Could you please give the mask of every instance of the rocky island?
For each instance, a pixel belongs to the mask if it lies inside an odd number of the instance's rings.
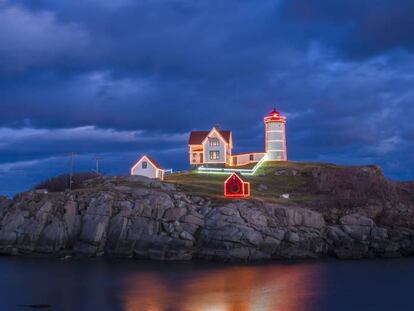
[[[116,256],[162,260],[216,259],[221,260],[251,260],[330,257],[345,258],[386,257],[406,256],[414,253],[414,184],[410,182],[399,182],[388,180],[377,166],[347,167],[325,164],[285,162],[267,164],[250,179],[252,187],[252,198],[240,200],[224,199],[221,193],[224,176],[202,176],[192,172],[171,175],[163,182],[138,176],[120,177],[99,177],[85,181],[74,191],[52,192],[40,189],[19,194],[12,199],[5,197],[0,197],[0,254],[23,255],[47,254],[53,256]]]

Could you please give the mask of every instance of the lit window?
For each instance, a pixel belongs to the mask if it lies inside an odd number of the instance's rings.
[[[149,164],[145,161],[143,161],[142,164],[142,169],[147,169],[148,165]]]
[[[212,137],[214,138],[209,138],[209,145],[212,146],[219,146],[220,144],[220,142],[218,138]]]
[[[211,151],[209,152],[210,158],[210,160],[219,160],[220,158],[220,152],[218,151]]]

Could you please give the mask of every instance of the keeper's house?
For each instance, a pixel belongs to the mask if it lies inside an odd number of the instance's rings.
[[[150,178],[163,180],[164,179],[165,171],[153,158],[147,155],[144,155],[138,160],[132,168],[131,171],[131,175],[138,175],[145,176]]]
[[[255,152],[236,154],[232,153],[233,147],[232,132],[227,130],[222,130],[215,127],[208,131],[191,131],[188,143],[189,157],[190,166],[194,167],[204,166],[205,167],[232,167],[243,166],[258,162],[266,155],[268,161],[287,161],[286,138],[286,117],[282,116],[278,111],[274,110],[264,118],[265,128],[265,152]]]

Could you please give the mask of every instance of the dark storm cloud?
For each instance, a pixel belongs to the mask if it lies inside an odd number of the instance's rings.
[[[34,175],[15,183],[14,189],[22,190],[35,181],[66,168],[65,154],[73,150],[84,156],[79,169],[87,168],[95,154],[108,155],[107,172],[124,173],[139,153],[150,152],[166,165],[179,169],[186,167],[186,135],[190,129],[203,129],[216,125],[233,130],[237,151],[263,150],[263,115],[275,106],[288,116],[289,155],[292,159],[330,161],[345,163],[378,163],[384,165],[388,176],[412,179],[414,160],[410,155],[414,150],[412,124],[414,113],[413,38],[409,32],[413,25],[413,5],[408,1],[301,1],[219,1],[199,2],[180,0],[113,1],[103,0],[67,1],[0,1],[0,139],[0,175],[0,189],[16,171],[29,170]],[[14,192],[8,187],[3,193]]]
[[[316,0],[312,1],[302,0],[294,0],[292,1],[284,1],[284,9],[290,19],[298,23],[296,30],[306,32],[330,45],[336,45],[347,56],[353,58],[365,58],[394,49],[405,49],[413,52],[414,46],[414,38],[412,34],[414,27],[414,1],[398,0],[393,1],[385,0],[356,0],[338,1]]]

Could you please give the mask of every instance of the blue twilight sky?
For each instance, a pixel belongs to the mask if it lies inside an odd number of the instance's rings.
[[[132,163],[141,153],[150,153],[167,168],[182,169],[187,167],[187,135],[191,129],[208,129],[217,124],[224,129],[233,129],[236,151],[263,150],[264,130],[261,118],[275,106],[288,117],[288,149],[290,160],[327,161],[348,164],[380,163],[388,176],[397,179],[414,179],[414,34],[414,0],[263,0],[259,1],[121,0],[84,0],[80,1],[46,0],[0,0],[0,194],[10,195],[29,188],[46,177],[68,171],[68,152],[76,152],[76,170],[93,170],[95,156],[102,156],[101,166],[104,172],[111,174],[127,174]]]

